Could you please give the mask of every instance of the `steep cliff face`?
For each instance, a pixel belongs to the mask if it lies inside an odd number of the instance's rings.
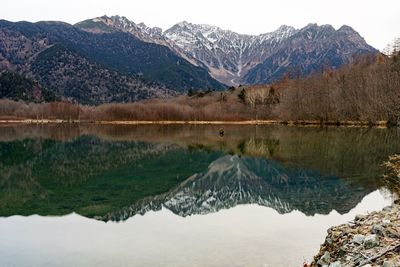
[[[293,27],[285,26],[281,26],[277,31],[256,36],[239,34],[228,30],[223,30],[214,26],[193,24],[186,22],[182,22],[165,31],[164,35],[175,42],[181,48],[197,60],[203,63],[214,77],[228,84],[237,84],[242,82],[242,77],[251,69],[266,59],[281,42],[293,35],[296,31]]]
[[[329,25],[322,25],[310,24],[300,30],[284,25],[275,31],[257,36],[240,34],[213,26],[192,24],[187,22],[181,22],[164,32],[165,36],[173,41],[188,54],[203,63],[214,77],[228,84],[234,84],[245,83],[250,84],[270,82],[278,79],[290,71],[299,71],[304,75],[311,73],[327,66],[335,68],[351,61],[354,56],[363,53],[375,52],[376,50],[367,44],[363,38],[349,26],[344,26],[337,30]]]

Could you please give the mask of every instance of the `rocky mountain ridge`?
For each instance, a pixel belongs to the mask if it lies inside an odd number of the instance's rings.
[[[165,36],[177,43],[177,45],[189,54],[204,64],[215,78],[230,84],[236,85],[242,82],[241,77],[258,64],[264,61],[274,48],[286,39],[293,35],[296,31],[295,28],[284,25],[274,32],[263,34],[257,36],[240,34],[228,30],[224,30],[218,27],[206,25],[198,25],[185,22],[181,22],[164,32]]]
[[[365,53],[372,53],[377,51],[367,44],[363,38],[352,28],[345,25],[336,30],[330,25],[324,25],[310,24],[300,29],[284,25],[272,32],[258,35],[250,35],[240,34],[213,26],[192,24],[186,22],[182,22],[165,31],[164,35],[173,41],[191,56],[200,61],[206,66],[213,77],[228,84],[236,85],[240,83],[246,84],[269,83],[279,79],[289,72],[299,71],[303,76],[319,70],[326,66],[337,68],[344,64],[351,62],[354,56]]]
[[[346,25],[336,30],[330,25],[324,25],[310,24],[300,29],[285,25],[272,32],[256,35],[241,34],[205,24],[193,24],[185,21],[178,23],[164,31],[159,27],[150,28],[143,23],[137,24],[124,17],[118,16],[103,16],[81,22],[75,25],[85,30],[99,33],[117,30],[128,32],[144,41],[164,45],[193,64],[205,68],[213,77],[221,82],[229,85],[267,83],[275,81],[289,73],[298,73],[305,75],[318,71],[325,67],[337,68],[344,64],[351,62],[353,58],[364,53],[375,53],[375,49],[367,44],[365,40],[353,29]]]
[[[161,28],[157,27],[150,27],[143,23],[136,24],[135,22],[131,21],[125,17],[116,15],[109,17],[105,15],[104,16],[98,17],[80,22],[74,25],[81,29],[93,33],[108,33],[116,31],[121,31],[129,33],[133,35],[137,38],[145,42],[159,44],[167,47],[173,51],[178,55],[189,61],[191,63],[197,67],[200,63],[190,56],[189,56],[176,44],[171,40],[165,37]]]

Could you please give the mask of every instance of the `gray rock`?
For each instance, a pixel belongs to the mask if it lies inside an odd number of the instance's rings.
[[[385,260],[383,264],[383,267],[398,267],[398,266],[394,261],[390,260]]]
[[[365,236],[361,234],[357,234],[353,236],[352,242],[358,244],[358,245],[362,245],[364,243],[365,237]]]
[[[390,225],[391,221],[387,219],[386,219],[382,221],[382,226],[386,227],[386,226]]]
[[[372,235],[368,235],[366,236],[363,244],[366,249],[372,248],[378,246],[379,244],[379,240],[377,236],[378,235],[373,234]]]
[[[385,230],[383,226],[379,224],[375,225],[373,225],[372,230],[373,233],[377,235],[381,235],[381,236],[385,235]]]
[[[331,267],[342,267],[341,262],[339,261],[337,261],[332,263],[328,266]]]
[[[330,263],[330,253],[326,251],[322,257],[318,260],[317,264],[322,265],[326,265]]]

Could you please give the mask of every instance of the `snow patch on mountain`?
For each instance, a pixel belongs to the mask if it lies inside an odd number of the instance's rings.
[[[297,32],[295,28],[284,25],[273,32],[257,35],[253,35],[239,34],[229,30],[224,30],[218,27],[204,24],[194,24],[184,21],[175,25],[163,33],[165,37],[171,40],[192,57],[202,62],[209,70],[212,76],[217,79],[226,83],[237,85],[240,81],[241,77],[246,74],[249,69],[262,62],[270,53],[271,48],[284,41]]]
[[[250,83],[267,83],[280,78],[290,69],[300,69],[302,73],[307,74],[324,65],[329,64],[335,67],[349,62],[354,55],[360,52],[375,52],[373,48],[369,46],[361,36],[349,26],[343,26],[336,31],[331,25],[319,25],[311,23],[301,29],[296,29],[290,26],[282,25],[275,31],[258,35],[241,34],[206,24],[193,24],[183,20],[165,31],[157,27],[149,27],[143,23],[137,24],[122,16],[102,16],[85,22],[91,21],[95,23],[77,23],[86,30],[98,33],[111,31],[110,29],[128,32],[143,41],[167,46],[175,53],[195,65],[205,68],[216,79],[228,85],[235,85]],[[295,58],[301,58],[302,62],[297,62]]]

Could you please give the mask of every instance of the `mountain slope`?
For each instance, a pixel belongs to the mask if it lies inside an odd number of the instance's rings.
[[[15,73],[11,72],[4,72],[0,74],[0,98],[5,98],[18,101],[19,100],[30,102],[53,101],[57,99],[54,93],[40,87],[37,82],[23,77]]]
[[[200,61],[208,68],[211,75],[217,79],[226,83],[236,85],[240,83],[252,84],[269,82],[279,79],[289,71],[299,71],[304,75],[317,71],[326,66],[335,68],[351,61],[353,56],[364,53],[375,53],[375,49],[368,45],[362,37],[350,27],[344,26],[337,31],[330,25],[317,26],[316,24],[310,24],[302,29],[298,30],[288,26],[282,26],[274,32],[263,34],[257,36],[240,34],[213,26],[192,24],[187,22],[180,22],[164,32],[165,36],[173,41],[189,55]]]
[[[86,20],[73,25],[85,31],[99,34],[106,33],[110,33],[120,31],[128,33],[145,42],[159,44],[167,47],[179,56],[182,57],[191,63],[196,66],[202,65],[201,62],[197,61],[193,58],[189,56],[173,41],[169,39],[164,36],[161,28],[156,27],[152,28],[142,23],[137,24],[123,16],[116,15],[110,17],[106,16],[98,17],[91,19]]]
[[[215,80],[202,68],[193,65],[163,45],[143,41],[131,34],[123,31],[116,31],[99,34],[88,32],[68,24],[59,22],[42,22],[34,23],[22,22],[14,23],[6,21],[0,21],[0,65],[1,69],[13,70],[28,76],[32,75],[31,67],[42,52],[54,45],[61,45],[65,48],[84,58],[92,64],[100,66],[108,71],[114,71],[121,75],[130,76],[136,80],[156,82],[164,87],[180,92],[184,92],[190,89],[202,89],[209,88],[222,89],[223,85]],[[48,86],[50,90],[56,90],[55,85]],[[107,89],[111,95],[114,88],[107,87]],[[70,73],[69,79],[75,79],[74,74]],[[88,90],[98,90],[91,86]],[[59,75],[58,79],[66,78]]]
[[[31,67],[32,72],[42,85],[53,89],[56,94],[71,99],[78,100],[83,104],[96,104],[114,102],[130,102],[142,99],[159,97],[160,98],[175,96],[177,92],[166,88],[160,84],[145,82],[138,77],[131,75],[125,75],[103,67],[94,63],[78,53],[61,45],[54,45],[39,54]]]
[[[328,25],[318,26],[315,24],[310,24],[299,31],[283,42],[274,52],[274,54],[269,57],[263,62],[252,69],[242,78],[247,83],[270,83],[284,76],[285,74],[306,75],[317,72],[325,68],[331,68],[335,69],[345,64],[350,62],[357,56],[369,53],[375,53],[376,50],[369,46],[362,37],[349,26],[343,26],[336,31],[332,26]]]
[[[106,102],[123,102],[150,97],[162,97],[176,95],[177,93],[168,89],[163,85],[146,81],[140,76],[129,74],[124,74],[98,63],[79,52],[69,43],[61,44],[57,30],[49,33],[42,29],[42,25],[27,23],[16,24],[3,21],[0,24],[0,70],[7,70],[37,81],[37,87],[46,87],[52,93],[61,98],[75,101],[85,104],[98,104]],[[19,95],[18,90],[15,86],[10,93],[1,96],[18,100],[32,101],[32,99]],[[53,27],[57,26],[56,23],[52,23]],[[71,36],[75,32],[71,31]]]
[[[182,22],[175,25],[163,33],[166,37],[174,41],[180,47],[189,54],[206,65],[211,73],[214,77],[227,83],[236,84],[241,82],[241,77],[249,70],[256,65],[264,60],[272,51],[277,46],[286,38],[290,37],[295,31],[294,27],[282,26],[275,32],[264,34],[257,36],[239,34],[228,30],[223,30],[214,26],[193,24],[186,22]]]

